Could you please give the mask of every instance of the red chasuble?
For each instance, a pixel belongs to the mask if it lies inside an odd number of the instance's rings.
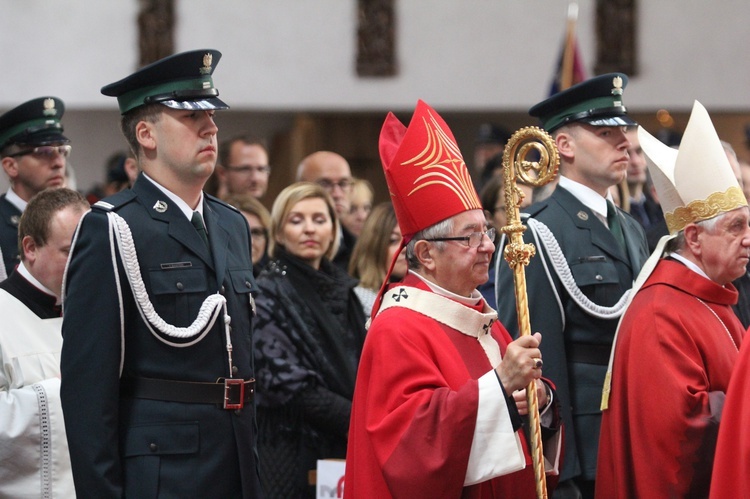
[[[724,407],[715,456],[712,478],[710,495],[711,499],[741,498],[750,497],[750,442],[750,427],[748,423],[750,419],[750,342],[746,342],[740,349],[740,354],[731,379]]]
[[[724,288],[673,260],[662,260],[633,300],[621,323],[615,352],[609,408],[603,412],[595,496],[605,498],[644,498],[707,497],[721,408],[744,332],[730,305],[737,302],[737,293],[731,283]]]
[[[504,395],[489,358],[494,358],[493,347],[498,360],[512,338],[497,320],[475,322],[462,315],[467,312],[487,318],[497,316],[484,302],[477,310],[430,292],[418,278],[409,274],[402,285],[388,291],[379,315],[375,318],[368,333],[360,362],[352,409],[346,467],[345,497],[350,499],[385,498],[490,498],[495,497],[536,498],[534,476],[523,432],[513,431]],[[413,300],[421,293],[422,298],[441,301],[439,316],[456,319],[463,325],[462,330],[477,328],[473,336],[438,321],[434,318],[398,304],[399,300]],[[480,337],[490,334],[493,341]]]

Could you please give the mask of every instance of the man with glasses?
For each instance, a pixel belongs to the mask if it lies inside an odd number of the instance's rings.
[[[408,129],[392,114],[388,114],[380,136],[380,153],[402,238],[397,256],[405,245],[409,271],[402,282],[378,293],[358,371],[351,416],[344,491],[347,498],[432,497],[511,497],[525,499],[536,498],[535,479],[520,415],[526,413],[525,387],[534,381],[541,407],[547,456],[554,463],[560,436],[553,387],[540,379],[542,364],[539,333],[513,341],[476,287],[487,280],[493,245],[494,229],[489,229],[465,164],[447,124],[426,103],[419,101]],[[434,171],[442,172],[441,176],[429,176]]]
[[[550,197],[529,207],[528,229],[523,240],[536,244],[537,254],[525,268],[531,329],[543,332],[545,340],[541,347],[545,360],[545,372],[557,386],[566,430],[564,466],[554,498],[593,498],[601,417],[600,394],[618,321],[624,310],[625,296],[648,255],[644,230],[632,217],[614,206],[609,188],[624,180],[628,164],[628,139],[625,128],[636,123],[628,116],[621,97],[628,80],[624,74],[615,73],[595,77],[553,96],[531,108],[529,114],[540,119],[543,128],[553,136],[560,156],[560,178],[558,186]],[[516,304],[508,290],[513,290],[513,271],[504,259],[498,257],[496,291],[498,318],[517,335]]]
[[[260,200],[266,193],[271,170],[267,149],[260,139],[244,135],[233,138],[222,143],[219,148],[219,158],[217,170],[221,183],[225,187],[227,195],[243,195],[248,194]]]
[[[4,265],[0,270],[0,280],[6,278],[18,264],[19,259],[17,239],[18,235],[18,222],[29,200],[36,194],[50,187],[62,187],[65,182],[66,159],[71,151],[70,140],[64,136],[61,121],[64,111],[64,102],[56,97],[41,97],[21,104],[0,116],[0,162],[9,179],[10,186],[7,192],[0,196],[0,249]]]
[[[304,158],[300,163],[297,170],[297,181],[304,181],[317,183],[326,189],[333,199],[338,219],[348,213],[351,205],[349,197],[353,183],[350,166],[345,158],[336,153],[328,151],[317,151]],[[347,271],[351,253],[356,242],[356,236],[342,226],[339,249],[333,260],[334,264]]]

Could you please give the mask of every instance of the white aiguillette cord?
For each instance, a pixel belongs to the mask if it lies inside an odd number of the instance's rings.
[[[533,233],[538,234],[546,249],[553,266],[561,282],[568,292],[570,296],[582,310],[592,316],[603,319],[615,319],[620,317],[625,309],[632,290],[628,290],[623,294],[615,305],[608,307],[596,304],[586,297],[577,285],[563,253],[555,237],[546,225],[530,217],[527,222]],[[546,263],[542,260],[546,270]]]
[[[112,264],[115,271],[115,277],[118,282],[118,292],[120,292],[119,279],[115,254],[115,241],[112,237],[113,233],[116,240],[116,247],[119,251],[139,312],[153,336],[164,343],[174,347],[185,347],[193,345],[202,340],[212,327],[219,316],[223,312],[230,377],[232,372],[232,346],[229,326],[231,319],[227,313],[226,298],[219,293],[209,295],[202,304],[196,318],[189,327],[177,327],[167,323],[159,316],[150,300],[142,278],[141,272],[131,232],[127,223],[121,216],[113,212],[107,212],[110,229],[110,241],[112,252]],[[171,342],[156,332],[154,328],[164,335],[179,339],[195,339],[184,343]]]

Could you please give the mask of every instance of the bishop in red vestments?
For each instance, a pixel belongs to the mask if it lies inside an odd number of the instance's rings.
[[[524,386],[536,379],[546,453],[551,469],[558,465],[561,434],[552,385],[541,380],[540,335],[524,336],[514,342],[475,287],[487,280],[491,256],[494,250],[493,238],[452,133],[436,112],[420,100],[408,129],[389,113],[381,133],[380,150],[386,177],[402,234],[410,270],[404,282],[381,292],[373,310],[373,319],[364,346],[357,377],[350,426],[344,491],[347,498],[457,498],[536,498],[534,474],[519,414],[526,413]]]
[[[740,349],[740,353],[731,378],[724,406],[715,455],[711,484],[710,499],[742,498],[750,496],[750,435],[748,423],[750,419],[750,342],[745,342]]]
[[[705,109],[696,101],[678,153],[662,144],[642,129],[638,133],[664,210],[670,235],[664,237],[644,267],[633,289],[638,290],[623,317],[617,335],[611,362],[611,385],[605,385],[596,485],[596,497],[611,498],[708,497],[717,435],[722,421],[722,408],[744,333],[743,328],[730,306],[737,302],[737,292],[731,282],[744,273],[750,254],[750,211]]]

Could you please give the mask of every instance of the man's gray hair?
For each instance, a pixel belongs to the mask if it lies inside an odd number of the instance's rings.
[[[676,253],[680,254],[686,248],[685,240],[684,229],[678,232],[675,238],[668,242],[665,248],[665,253]],[[709,233],[713,233],[715,231],[717,224],[730,212],[724,212],[714,217],[694,223],[699,226]]]
[[[415,254],[415,246],[418,241],[426,239],[430,239],[444,237],[449,237],[454,228],[453,219],[449,218],[433,225],[416,233],[406,246],[406,260],[409,269],[414,270],[421,268],[421,263]],[[437,251],[442,251],[446,242],[439,241],[435,242]]]

